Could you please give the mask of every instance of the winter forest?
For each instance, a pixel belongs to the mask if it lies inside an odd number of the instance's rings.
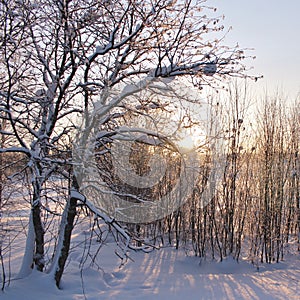
[[[121,0],[0,0],[0,15],[0,270],[1,298],[8,299],[163,299],[300,299],[300,99],[288,99],[279,92],[257,98],[251,89],[263,74],[257,74],[249,66],[255,57],[255,51],[227,45],[223,40],[231,31],[222,24],[223,16],[206,0]]]

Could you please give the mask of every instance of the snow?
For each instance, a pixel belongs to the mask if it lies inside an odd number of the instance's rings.
[[[69,266],[64,277],[61,290],[56,289],[49,275],[45,274],[40,275],[36,270],[28,278],[12,282],[10,287],[1,295],[1,300],[16,299],[28,300],[39,299],[47,300],[54,299],[84,299],[83,289],[86,299],[223,299],[299,299],[300,295],[299,283],[300,275],[300,261],[293,260],[288,263],[281,263],[274,265],[268,265],[262,270],[257,272],[254,267],[244,262],[238,264],[231,259],[221,262],[203,262],[199,265],[200,259],[195,257],[187,257],[184,252],[169,248],[163,249],[149,253],[134,253],[131,257],[135,260],[126,264],[123,268],[119,268],[112,249],[113,245],[107,245],[105,251],[101,252],[102,270],[98,271],[89,266],[85,267],[81,275],[76,257],[79,253],[72,253],[72,261]]]
[[[78,199],[80,201],[85,202],[85,197],[81,194],[78,192],[74,190],[72,190],[71,193],[70,197],[73,198]]]
[[[73,234],[73,242],[77,242],[77,246],[72,248],[67,267],[62,280],[62,289],[58,291],[50,274],[42,274],[34,270],[29,277],[11,281],[10,285],[0,296],[2,300],[20,299],[25,300],[41,299],[45,300],[60,299],[87,299],[91,300],[106,299],[242,299],[300,299],[300,258],[294,254],[287,255],[285,261],[275,264],[265,264],[260,266],[259,270],[251,264],[243,259],[238,263],[229,257],[222,262],[207,260],[202,260],[198,257],[190,256],[183,250],[176,250],[171,247],[167,247],[147,253],[130,251],[130,259],[125,265],[120,267],[120,260],[114,253],[117,247],[112,237],[108,237],[100,250],[93,264],[89,258],[85,260],[84,253],[87,245],[78,242],[89,238],[89,232],[85,224],[80,224]],[[91,244],[95,254],[99,246],[94,240]],[[17,262],[17,258],[12,257],[12,269]]]
[[[26,240],[25,250],[23,259],[21,267],[18,276],[18,278],[24,278],[29,275],[31,271],[30,266],[33,260],[34,252],[34,244],[35,236],[32,217],[32,211],[30,214],[28,229],[28,237]]]
[[[8,148],[2,148],[0,149],[0,153],[16,152],[29,153],[30,153],[28,149],[24,147],[10,147]]]

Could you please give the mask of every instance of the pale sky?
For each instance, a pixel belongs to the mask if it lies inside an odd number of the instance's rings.
[[[226,27],[232,26],[233,28],[226,40],[227,44],[235,45],[238,42],[241,48],[254,48],[253,54],[257,57],[255,61],[250,61],[247,65],[251,65],[255,68],[250,73],[264,75],[264,79],[260,80],[259,83],[254,85],[256,90],[261,91],[267,89],[270,94],[277,89],[290,97],[295,98],[300,91],[300,0],[287,0],[285,1],[269,0],[208,0],[206,4],[216,7],[219,14],[225,14],[225,19],[223,23]]]

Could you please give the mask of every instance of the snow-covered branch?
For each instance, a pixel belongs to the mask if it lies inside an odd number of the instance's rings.
[[[94,204],[91,202],[84,196],[78,192],[74,190],[71,193],[70,197],[76,199],[88,207],[89,210],[94,213],[97,217],[101,218],[104,222],[112,227],[124,238],[126,242],[125,243],[124,248],[122,248],[123,255],[122,259],[125,259],[127,255],[127,250],[129,249],[136,250],[140,250],[145,252],[149,252],[150,247],[151,249],[155,248],[155,246],[149,245],[145,245],[137,247],[132,245],[131,244],[132,239],[136,239],[137,238],[133,238],[131,234],[127,231],[114,219],[110,217],[103,212],[96,208]]]

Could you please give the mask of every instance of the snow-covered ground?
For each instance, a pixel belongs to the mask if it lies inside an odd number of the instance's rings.
[[[48,275],[34,271],[27,279],[12,280],[9,287],[0,296],[2,300],[14,299],[29,300],[40,299],[44,300],[61,299],[140,299],[275,299],[300,299],[300,256],[289,254],[282,263],[268,265],[263,263],[258,270],[248,262],[242,260],[238,263],[228,257],[222,262],[207,260],[200,261],[200,257],[187,256],[185,251],[172,248],[164,248],[147,253],[137,252],[130,252],[131,259],[121,268],[119,258],[114,254],[116,246],[112,239],[108,239],[106,243],[101,249],[92,265],[90,257],[84,262],[87,244],[82,243],[73,248],[70,254],[70,261],[63,277],[62,289],[58,290]],[[84,230],[78,231],[73,238],[78,241],[89,234]],[[13,254],[12,261],[12,267],[16,267],[20,262],[20,255]],[[93,241],[91,253],[95,254],[99,246]]]
[[[130,251],[129,258],[125,265],[120,266],[120,259],[116,256],[115,251],[120,252],[113,237],[109,234],[105,239],[105,243],[101,246],[96,237],[90,240],[90,230],[91,224],[88,218],[78,222],[73,232],[72,245],[67,266],[62,281],[62,290],[57,290],[53,279],[47,274],[33,271],[31,275],[24,279],[16,279],[22,260],[28,223],[29,205],[19,205],[2,212],[2,224],[10,229],[10,234],[16,238],[11,241],[10,257],[5,258],[10,260],[11,280],[9,285],[4,292],[0,292],[0,300],[33,300],[72,299],[76,300],[87,299],[95,300],[102,299],[181,299],[185,300],[196,299],[300,299],[300,258],[296,243],[291,243],[286,249],[286,255],[283,261],[277,264],[259,264],[259,270],[248,261],[242,257],[238,263],[229,257],[221,262],[201,259],[188,254],[184,249],[177,250],[171,247],[162,248],[148,253]],[[103,224],[103,231],[108,227]]]

